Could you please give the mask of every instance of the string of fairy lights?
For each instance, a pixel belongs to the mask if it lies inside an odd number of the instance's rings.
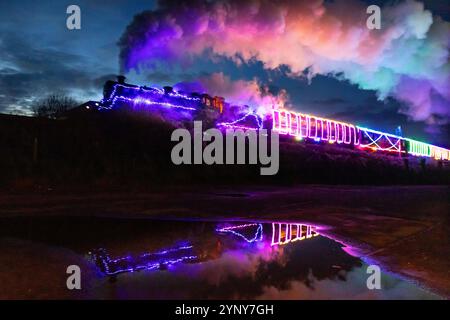
[[[102,248],[94,250],[90,253],[93,260],[104,274],[108,276],[116,276],[122,273],[131,273],[143,270],[147,271],[165,269],[176,264],[189,262],[190,263],[200,262],[201,260],[192,244],[182,245],[159,251],[145,253],[137,255],[128,255],[120,257],[111,258],[106,249]],[[309,239],[319,235],[317,227],[310,225],[295,223],[285,223],[274,222],[270,223],[247,223],[216,228],[215,230],[218,234],[225,235],[230,234],[234,240],[244,240],[244,243],[251,244],[261,242],[266,242],[270,243],[270,247],[285,245],[294,242]]]
[[[265,125],[263,119],[271,118],[271,129],[283,135],[294,136],[297,140],[310,139],[317,142],[326,142],[347,145],[367,150],[387,152],[423,157],[429,157],[439,160],[450,160],[450,150],[415,140],[347,123],[283,109],[274,109],[268,114],[258,114],[253,111],[245,110],[243,115],[231,120],[218,122],[216,127],[228,127],[240,129],[264,129]],[[109,95],[102,100],[99,106],[99,110],[112,109],[116,107],[119,101],[136,106],[156,107],[191,112],[199,109],[202,99],[198,97],[174,91],[167,92],[158,88],[115,83]]]
[[[338,121],[285,110],[272,110],[272,117],[273,124],[272,129],[281,134],[294,136],[299,139],[309,138],[318,141],[326,141],[332,143],[352,145],[364,149],[370,149],[376,151],[384,151],[410,154],[414,156],[432,157],[438,160],[450,160],[450,150],[444,148],[391,134]],[[406,145],[406,150],[402,145]]]

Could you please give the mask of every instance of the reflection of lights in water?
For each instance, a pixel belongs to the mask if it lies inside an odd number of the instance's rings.
[[[294,223],[272,223],[272,240],[271,245],[282,245],[293,242],[311,238],[319,235],[314,226]]]
[[[311,238],[319,235],[314,226],[304,224],[292,223],[274,223],[272,225],[272,237],[271,246],[278,245],[282,245],[293,242]],[[261,224],[251,223],[253,224],[244,224],[216,229],[219,233],[230,233],[240,237],[241,238],[250,243],[264,240],[263,239],[263,225]],[[253,237],[247,236],[244,232],[248,232],[251,228],[257,226],[257,229]]]
[[[129,256],[113,259],[112,260],[105,249],[99,249],[92,253],[93,259],[106,275],[115,275],[121,273],[138,271],[139,270],[151,270],[158,269],[164,266],[168,266],[185,261],[193,260],[198,257],[192,253],[193,246],[181,246],[183,247],[173,248],[158,252],[142,254],[136,257]]]
[[[234,226],[222,228],[216,230],[217,232],[226,233],[231,233],[240,237],[246,241],[250,243],[257,241],[261,241],[263,238],[263,228],[262,224],[246,224],[242,225]],[[241,232],[244,230],[257,225],[257,229],[254,236],[251,238],[248,237],[244,234]]]
[[[191,244],[156,252],[144,253],[137,256],[127,256],[111,259],[105,248],[96,250],[92,253],[92,257],[103,273],[110,276],[120,274],[118,273],[132,272],[140,270],[152,270],[159,269],[182,262],[197,260],[203,260],[202,255],[194,254],[194,248]],[[314,226],[295,223],[274,223],[272,225],[272,234],[270,246],[282,245],[297,241],[311,238],[319,235]],[[263,241],[263,223],[248,223],[215,229],[220,233],[228,233],[236,236],[244,240],[248,243],[256,243],[258,249],[263,250],[269,246],[269,241]],[[197,253],[202,248],[196,248]]]

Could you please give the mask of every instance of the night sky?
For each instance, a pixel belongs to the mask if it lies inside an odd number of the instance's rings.
[[[100,99],[104,82],[121,72],[120,67],[118,42],[135,15],[145,10],[153,10],[158,6],[155,1],[123,0],[103,1],[99,0],[55,1],[0,1],[0,113],[30,115],[33,101],[51,93],[61,92],[69,95],[81,102]],[[391,96],[379,99],[375,90],[366,90],[348,80],[324,74],[316,74],[311,78],[291,75],[289,67],[266,68],[263,62],[253,58],[239,62],[228,56],[212,56],[205,52],[193,58],[189,65],[181,64],[171,68],[157,64],[151,69],[142,68],[126,70],[128,83],[162,86],[185,82],[192,82],[215,73],[220,73],[231,81],[256,81],[276,96],[282,89],[287,92],[289,108],[322,116],[350,122],[363,126],[395,133],[395,128],[401,124],[404,135],[431,143],[449,146],[449,106],[446,99],[440,117],[439,125],[412,118],[399,110],[405,110],[405,102]],[[72,3],[81,7],[81,30],[67,30],[66,25],[66,7]],[[431,11],[434,17],[439,16],[448,23],[450,7],[446,1],[426,1],[425,8]],[[369,2],[384,5],[381,1]]]

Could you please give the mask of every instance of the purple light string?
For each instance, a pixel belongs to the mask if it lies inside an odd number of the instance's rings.
[[[226,233],[230,233],[235,235],[245,240],[246,242],[251,243],[255,242],[260,241],[263,239],[263,228],[262,224],[257,224],[253,223],[251,224],[247,224],[216,229],[217,232]],[[257,229],[253,238],[249,238],[243,234],[239,232],[239,230],[250,227],[255,227],[253,226],[257,226]]]
[[[92,255],[94,260],[106,275],[116,275],[121,273],[138,271],[139,270],[152,270],[157,269],[164,265],[168,266],[185,261],[194,260],[198,258],[196,255],[188,254],[182,256],[178,258],[168,258],[160,257],[160,261],[156,261],[142,262],[138,260],[153,256],[163,256],[170,253],[174,253],[182,251],[186,251],[193,248],[193,246],[183,246],[180,247],[152,253],[145,253],[135,258],[129,256],[113,259],[112,260],[104,248],[99,249],[94,253]],[[127,262],[132,265],[119,266],[122,262]]]
[[[263,125],[262,121],[258,115],[251,111],[249,112],[240,118],[234,121],[230,122],[222,122],[217,124],[217,126],[236,127],[244,129],[262,129]],[[246,119],[251,116],[253,116],[254,117],[256,121],[258,126],[257,128],[239,125],[237,125],[238,123],[246,120]]]
[[[111,93],[107,99],[102,99],[102,106],[99,107],[99,109],[111,109],[115,104],[118,99],[126,101],[130,101],[135,103],[139,103],[139,102],[151,105],[151,104],[184,109],[189,110],[196,110],[196,108],[173,104],[172,103],[164,102],[151,101],[150,99],[144,99],[140,97],[135,98],[131,98],[121,95],[116,95],[117,88],[120,87],[130,90],[137,91],[137,94],[157,94],[161,96],[165,94],[164,90],[156,88],[132,87],[127,86],[120,84],[115,84]],[[171,97],[179,98],[191,101],[200,101],[200,98],[192,97],[176,92],[171,92],[166,94]]]

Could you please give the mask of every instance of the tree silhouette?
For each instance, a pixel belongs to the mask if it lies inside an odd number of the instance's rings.
[[[61,94],[51,94],[46,97],[39,100],[34,103],[32,107],[32,111],[36,117],[42,117],[54,119],[57,119],[62,117],[66,111],[75,107],[80,104],[76,100],[71,97]]]

